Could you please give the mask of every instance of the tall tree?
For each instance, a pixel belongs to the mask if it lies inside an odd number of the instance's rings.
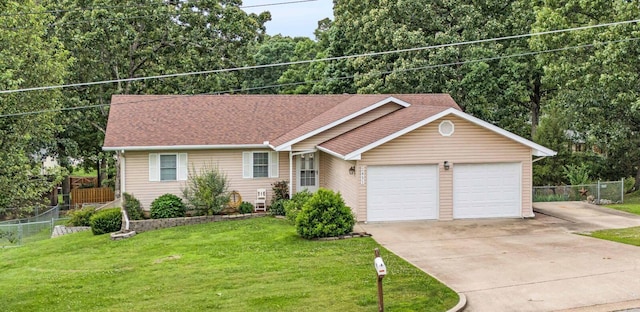
[[[60,176],[52,172],[48,175],[43,175],[40,156],[46,154],[51,148],[57,134],[61,129],[57,123],[62,97],[61,92],[53,90],[0,94],[0,214],[6,213],[8,209],[28,211],[41,201],[43,195],[51,190],[59,181]],[[0,60],[0,90],[13,90],[46,85],[55,85],[63,83],[68,67],[71,63],[69,55],[56,38],[47,36],[47,24],[52,21],[52,17],[46,14],[30,14],[46,10],[35,1],[0,1]]]
[[[403,93],[436,92],[450,93],[465,111],[529,138],[535,131],[545,90],[540,83],[542,71],[535,59],[509,57],[529,50],[528,41],[521,39],[415,51],[411,52],[391,53],[373,57],[367,56],[333,62],[328,65],[324,75],[325,81],[314,88],[314,92]],[[535,17],[531,1],[501,1],[405,0],[394,1],[382,0],[358,1],[353,0],[337,3],[335,7],[335,21],[329,31],[330,42],[328,50],[329,56],[337,56],[379,52],[464,42],[527,33]]]
[[[550,49],[591,44],[591,47],[569,49],[553,55],[540,56],[545,65],[544,82],[559,89],[552,99],[553,104],[562,108],[562,112],[568,120],[568,128],[582,141],[593,148],[602,164],[591,169],[598,178],[615,179],[633,174],[640,180],[640,82],[640,45],[638,41],[639,23],[628,23],[623,25],[595,28],[533,38],[530,43],[538,49]],[[536,30],[549,30],[621,21],[633,20],[640,16],[640,7],[632,1],[619,0],[611,1],[585,1],[571,0],[567,1],[547,0],[537,11]]]
[[[138,78],[140,77],[238,67],[247,62],[248,48],[264,35],[264,23],[270,19],[270,14],[247,14],[239,8],[241,2],[237,0],[220,0],[176,1],[148,0],[143,2],[130,0],[115,3],[104,0],[64,0],[60,1],[49,1],[49,8],[58,12],[52,30],[61,40],[76,60],[68,83],[73,83]],[[193,75],[173,78],[139,81],[129,81],[65,89],[66,107],[94,107],[71,112],[65,116],[67,122],[59,150],[61,155],[81,158],[87,164],[104,168],[106,162],[113,159],[112,155],[101,151],[108,113],[108,106],[112,94],[177,94],[206,93],[238,88],[242,83],[237,72],[206,75]]]

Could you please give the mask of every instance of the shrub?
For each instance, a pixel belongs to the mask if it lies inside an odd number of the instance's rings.
[[[226,206],[229,202],[230,198],[230,194],[228,191],[228,180],[226,175],[215,166],[206,165],[201,169],[199,174],[196,174],[195,169],[190,169],[187,185],[183,190],[183,195],[190,207],[194,209],[198,215],[208,215],[220,213]]]
[[[306,202],[311,198],[313,194],[308,190],[306,189],[293,195],[292,198],[284,203],[285,215],[287,219],[291,222],[295,224],[297,216]]]
[[[624,190],[625,194],[630,192],[633,191],[636,181],[634,177],[629,177],[624,179]]]
[[[83,207],[85,208],[70,211],[68,214],[70,216],[70,220],[68,220],[67,225],[72,226],[90,226],[90,219],[95,211],[94,207],[88,206],[90,207]]]
[[[128,193],[123,193],[124,199],[123,207],[127,213],[128,218],[131,220],[139,220],[143,219],[143,213],[141,205],[138,199],[137,199],[132,195]]]
[[[284,206],[287,201],[290,201],[286,199],[277,199],[279,200],[272,201],[272,203],[269,207],[269,211],[271,215],[275,215],[284,216],[285,214],[285,210]]]
[[[296,219],[296,232],[304,238],[309,239],[323,237],[332,237],[347,234],[351,232],[355,224],[355,220],[350,208],[346,206],[340,194],[323,188],[320,188],[307,202],[303,207]]]
[[[120,208],[111,208],[98,211],[90,218],[90,223],[91,229],[94,235],[99,235],[107,233],[116,232],[120,230],[122,225],[122,214]]]
[[[186,212],[186,208],[181,198],[175,195],[171,194],[164,194],[154,200],[151,205],[150,210],[150,214],[152,218],[156,219],[163,218],[167,218],[184,217]]]
[[[245,214],[254,212],[254,205],[248,202],[244,201],[238,206],[238,208],[239,212]]]
[[[289,199],[289,195],[288,182],[283,180],[284,181],[278,181],[273,183],[272,186],[273,195],[272,199],[272,203],[278,201],[278,200]]]

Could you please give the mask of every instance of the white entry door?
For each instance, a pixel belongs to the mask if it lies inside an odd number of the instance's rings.
[[[301,191],[305,189],[309,190],[311,192],[317,191],[319,184],[318,157],[318,153],[308,153],[297,156],[297,191]]]

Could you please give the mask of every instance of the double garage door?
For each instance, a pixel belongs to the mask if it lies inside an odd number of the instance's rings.
[[[439,206],[438,165],[395,165],[393,166],[369,166],[367,170],[367,221],[389,221],[438,219]],[[453,215],[454,219],[471,218],[504,217],[519,217],[521,213],[521,166],[517,163],[501,163],[497,164],[456,164],[453,169]]]

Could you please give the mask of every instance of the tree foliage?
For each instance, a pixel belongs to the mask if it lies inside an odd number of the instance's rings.
[[[23,211],[28,212],[36,205],[42,203],[43,195],[50,191],[60,180],[62,172],[42,172],[41,157],[46,154],[62,129],[57,122],[59,115],[55,110],[62,106],[62,95],[59,90],[0,94],[0,161],[0,214],[6,213],[8,209],[13,213]],[[44,11],[43,7],[36,1],[0,1],[0,25],[0,90],[10,90],[60,84],[64,82],[68,68],[74,61],[56,37],[48,36],[46,25],[54,20],[48,14],[38,15],[19,14],[22,10],[33,11]],[[22,115],[23,112],[39,112],[41,113]]]

